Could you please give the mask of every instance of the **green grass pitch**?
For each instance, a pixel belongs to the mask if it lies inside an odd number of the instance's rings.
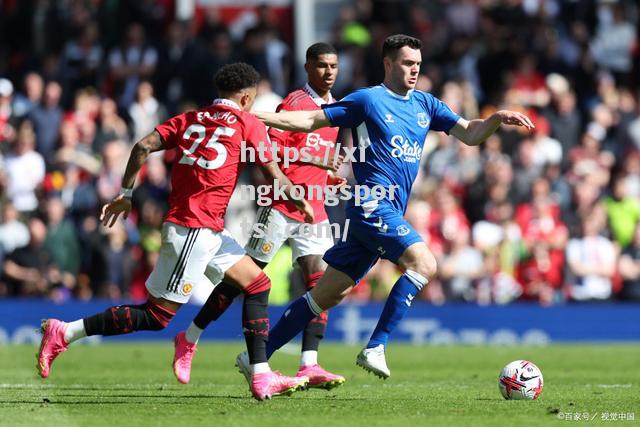
[[[333,391],[310,390],[264,402],[253,401],[243,377],[233,368],[234,357],[243,348],[242,343],[201,343],[194,362],[191,384],[182,386],[174,379],[170,366],[173,351],[172,343],[76,345],[58,358],[48,380],[40,380],[35,373],[35,348],[30,346],[0,346],[0,425],[67,426],[176,426],[180,425],[237,426],[407,426],[414,427],[426,425],[471,426],[571,424],[621,424],[603,419],[604,414],[634,413],[635,421],[624,421],[625,426],[640,422],[640,345],[553,345],[546,347],[413,347],[392,342],[386,355],[393,376],[384,382],[355,366],[355,357],[360,348],[326,343],[321,349],[320,360],[324,366],[347,377],[346,385]],[[497,388],[497,375],[504,364],[517,359],[529,359],[541,368],[545,381],[544,391],[537,401],[504,401]],[[272,367],[293,375],[299,361],[294,348],[288,348],[272,358]],[[568,414],[580,413],[580,421],[562,419]],[[585,422],[584,413],[594,418]]]

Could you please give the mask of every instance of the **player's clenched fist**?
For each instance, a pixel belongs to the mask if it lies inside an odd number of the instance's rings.
[[[120,215],[122,213],[125,220],[128,216],[128,215],[132,208],[131,199],[120,194],[118,197],[103,206],[100,217],[100,220],[104,226],[109,227],[113,226]]]

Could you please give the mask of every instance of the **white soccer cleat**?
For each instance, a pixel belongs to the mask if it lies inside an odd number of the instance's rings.
[[[386,363],[384,345],[381,344],[373,348],[364,348],[357,356],[356,364],[367,371],[372,373],[382,379],[386,379],[392,375]]]
[[[251,387],[252,381],[252,375],[250,366],[250,362],[248,354],[246,351],[239,353],[236,359],[235,365],[238,369],[244,376],[250,388]]]

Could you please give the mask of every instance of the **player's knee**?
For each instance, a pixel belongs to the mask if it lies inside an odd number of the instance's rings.
[[[420,256],[413,257],[412,259],[402,262],[401,265],[405,270],[410,270],[415,272],[428,279],[429,278],[434,277],[437,272],[437,262],[434,256],[429,252],[421,253]]]
[[[435,276],[437,272],[437,261],[433,255],[429,254],[428,256],[423,257],[418,265],[418,269],[416,271],[423,276],[427,278],[430,278]]]
[[[270,280],[262,270],[260,273],[253,281],[243,288],[243,291],[246,296],[259,294],[270,290],[271,284]]]

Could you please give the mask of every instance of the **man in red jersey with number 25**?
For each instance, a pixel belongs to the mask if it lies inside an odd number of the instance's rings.
[[[298,150],[296,157],[302,158],[301,153],[304,149],[311,160],[307,162],[300,161],[282,165],[283,171],[292,182],[306,187],[305,196],[314,209],[315,221],[312,227],[305,225],[304,217],[291,202],[272,196],[271,205],[260,207],[257,214],[257,221],[252,228],[253,235],[245,247],[248,255],[262,268],[268,264],[283,244],[288,241],[292,249],[292,258],[301,268],[307,289],[313,288],[324,272],[326,265],[322,259],[326,250],[333,246],[329,222],[324,206],[324,194],[313,193],[310,189],[324,188],[328,185],[343,185],[347,180],[330,173],[339,167],[342,158],[335,153],[338,128],[324,127],[311,133],[291,132],[270,128],[269,135],[272,143],[278,147],[278,153],[281,158],[288,158],[287,150]],[[338,57],[334,47],[325,43],[317,43],[307,48],[305,69],[309,82],[303,87],[290,93],[278,107],[278,111],[313,110],[333,101],[330,90],[334,84],[338,71]],[[200,335],[210,322],[218,319],[240,293],[238,289],[223,281],[214,290],[187,330],[176,337],[176,357],[174,361],[174,371],[179,381],[185,383],[189,382],[193,353],[182,350],[184,346],[196,344]],[[298,376],[309,378],[309,387],[331,389],[344,384],[345,378],[324,370],[318,363],[318,347],[326,329],[327,312],[323,312],[309,323],[303,332],[302,351]],[[237,366],[250,382],[250,373],[248,355],[242,352],[237,361]]]
[[[308,378],[286,377],[270,369],[264,352],[269,331],[267,304],[271,282],[224,228],[224,215],[230,198],[244,165],[241,161],[241,145],[243,141],[256,148],[269,142],[265,126],[248,112],[254,102],[259,74],[250,66],[241,62],[222,67],[214,78],[220,97],[207,107],[176,116],[161,124],[150,134],[134,145],[128,162],[119,196],[103,207],[100,220],[110,228],[121,214],[126,218],[131,209],[131,197],[136,175],[150,153],[165,149],[176,150],[180,153],[172,170],[169,208],[162,230],[162,244],[158,263],[145,283],[150,295],[146,303],[139,305],[122,305],[109,308],[105,312],[68,323],[51,318],[42,323],[43,338],[38,355],[38,370],[41,377],[48,377],[52,362],[73,341],[88,335],[119,335],[141,330],[159,330],[165,327],[205,275],[209,277],[223,276],[225,281],[244,292],[243,328],[251,365],[251,392],[256,399],[263,400],[279,394],[288,394],[307,385]],[[269,177],[282,184],[284,193],[291,199],[291,183],[266,151],[261,166]],[[304,200],[294,201],[307,222],[313,222],[313,208]]]

